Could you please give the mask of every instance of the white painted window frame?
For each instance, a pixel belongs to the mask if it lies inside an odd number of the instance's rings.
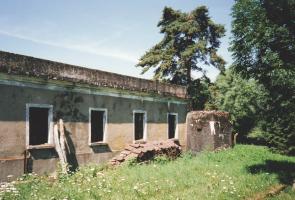
[[[133,110],[133,140],[134,142],[144,140],[142,141],[147,141],[147,111],[143,110]],[[135,113],[143,113],[144,115],[143,124],[144,130],[143,135],[143,139],[137,140],[135,140]]]
[[[168,112],[167,115],[167,137],[169,140],[169,115],[173,115],[177,116],[175,118],[176,122],[176,126],[174,136],[175,137],[170,139],[179,139],[178,124],[178,113],[174,113]]]
[[[90,146],[94,144],[101,143],[106,143],[107,141],[107,134],[108,118],[108,110],[105,108],[98,108],[90,107],[89,110],[89,121],[88,126],[89,134],[88,143]],[[102,111],[104,112],[103,123],[103,141],[93,142],[91,142],[91,111]]]
[[[29,146],[40,146],[38,145],[31,145],[29,144],[30,138],[29,139],[30,134],[29,115],[30,117],[29,112],[30,108],[48,108],[48,142],[46,142],[50,145],[52,145],[54,144],[53,131],[53,105],[45,104],[35,104],[27,103],[26,106],[26,145],[27,149],[31,147]]]

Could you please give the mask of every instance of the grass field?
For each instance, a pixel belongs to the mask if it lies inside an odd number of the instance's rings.
[[[78,171],[70,175],[64,175],[60,174],[56,180],[48,176],[28,175],[7,188],[2,190],[0,194],[0,199],[66,199],[158,199],[189,199],[245,199],[253,197],[258,193],[266,191],[272,186],[280,184],[285,184],[289,186],[281,193],[268,199],[295,199],[295,192],[291,187],[295,178],[295,157],[289,157],[271,153],[268,149],[264,147],[245,145],[238,145],[232,149],[226,150],[218,153],[206,152],[200,154],[196,156],[185,154],[173,162],[161,157],[149,164],[138,165],[129,163],[115,169],[109,169],[104,166],[99,166],[95,165],[83,167]]]

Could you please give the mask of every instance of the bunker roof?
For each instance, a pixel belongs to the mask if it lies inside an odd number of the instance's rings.
[[[41,59],[23,55],[0,51],[0,73],[41,78],[47,80],[54,80],[69,81],[69,82],[86,84],[94,86],[114,88],[135,91],[144,92],[168,96],[172,96],[180,98],[186,98],[186,88],[182,86],[163,83],[156,81],[149,80],[107,72],[78,66]]]

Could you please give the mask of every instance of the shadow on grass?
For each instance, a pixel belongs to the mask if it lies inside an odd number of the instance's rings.
[[[250,137],[244,136],[240,136],[237,140],[238,143],[243,144],[257,145],[262,146],[268,146],[268,144],[264,138],[256,137]]]
[[[293,184],[293,180],[295,180],[295,162],[283,161],[270,160],[266,160],[265,163],[261,164],[253,165],[248,167],[247,169],[250,173],[254,174],[265,173],[269,173],[276,174],[280,182],[280,183],[289,185]]]

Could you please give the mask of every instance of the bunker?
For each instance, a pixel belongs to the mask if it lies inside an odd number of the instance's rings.
[[[187,150],[191,151],[191,152],[195,153],[206,150],[207,151],[213,151],[222,148],[226,148],[232,146],[232,125],[229,120],[229,113],[220,111],[192,111],[187,114]]]

